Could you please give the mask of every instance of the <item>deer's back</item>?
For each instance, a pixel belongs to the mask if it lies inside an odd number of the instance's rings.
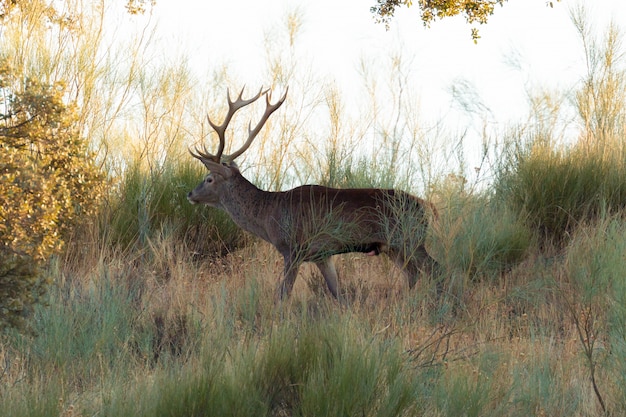
[[[333,254],[349,252],[378,252],[390,243],[390,236],[405,224],[417,225],[416,233],[421,234],[427,223],[425,212],[426,202],[405,192],[389,189],[337,189],[314,185],[305,185],[279,194],[280,204],[279,213],[275,213],[276,225],[280,225],[280,230],[276,230],[276,240],[290,247],[308,245],[311,253],[319,252]]]
[[[313,209],[324,211],[330,211],[337,210],[337,214],[348,215],[356,211],[364,212],[360,214],[374,214],[395,217],[405,214],[412,213],[416,216],[421,216],[427,203],[423,200],[408,193],[392,189],[365,188],[361,189],[338,189],[315,185],[304,185],[283,193],[285,202],[294,209],[306,210]]]

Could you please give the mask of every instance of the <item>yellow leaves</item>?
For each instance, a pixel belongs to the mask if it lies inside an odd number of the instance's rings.
[[[32,293],[43,281],[37,274],[37,267],[63,246],[63,237],[82,219],[77,214],[78,209],[82,215],[95,211],[99,201],[90,197],[94,194],[100,195],[104,187],[104,177],[93,162],[94,158],[87,150],[86,143],[78,135],[76,125],[77,118],[74,106],[66,106],[63,101],[63,84],[48,85],[29,79],[24,92],[16,92],[5,106],[7,115],[0,126],[0,150],[3,156],[0,161],[0,329],[8,323],[12,325],[34,301]]]

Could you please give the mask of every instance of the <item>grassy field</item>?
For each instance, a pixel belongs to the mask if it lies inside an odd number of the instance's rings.
[[[493,274],[446,265],[447,294],[437,300],[432,282],[425,278],[409,293],[401,273],[383,259],[350,254],[340,258],[339,271],[348,303],[343,307],[331,298],[313,269],[302,268],[292,300],[275,303],[274,289],[282,268],[282,260],[268,244],[254,241],[222,258],[194,259],[182,241],[161,235],[151,238],[143,250],[118,250],[86,235],[49,269],[56,283],[50,294],[48,305],[38,309],[34,322],[35,336],[11,335],[0,347],[0,395],[4,416],[166,415],[171,416],[257,415],[262,416],[375,416],[521,416],[526,415],[571,416],[601,415],[603,406],[615,416],[625,412],[626,277],[626,224],[617,216],[579,229],[567,247],[550,258],[530,250],[521,262]]]

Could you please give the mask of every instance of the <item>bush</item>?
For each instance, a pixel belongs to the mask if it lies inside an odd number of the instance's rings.
[[[31,79],[23,85],[6,65],[0,64],[0,104],[5,108],[0,127],[0,147],[3,156],[0,165],[0,330],[9,327],[22,327],[25,323],[24,319],[44,293],[47,282],[41,275],[40,268],[50,257],[62,247],[64,238],[72,228],[96,211],[104,186],[104,179],[94,162],[94,157],[77,131],[77,117],[73,106],[63,103],[64,88],[63,84],[47,85]]]
[[[619,146],[613,150],[609,149],[589,148],[580,143],[573,147],[558,149],[554,146],[544,142],[539,142],[532,145],[528,151],[520,151],[514,156],[511,167],[499,177],[496,186],[497,191],[513,210],[526,219],[528,225],[544,239],[559,244],[566,243],[574,228],[580,224],[592,221],[605,213],[617,212],[626,206],[626,155]]]
[[[591,28],[587,22],[585,8],[581,6],[573,10],[572,19],[581,37],[585,58],[589,64],[587,73],[579,86],[571,96],[576,114],[575,124],[582,127],[575,138],[570,138],[568,145],[557,145],[555,132],[561,129],[556,122],[546,122],[558,115],[558,106],[546,112],[545,106],[534,105],[533,110],[536,123],[527,129],[535,132],[528,137],[527,146],[523,145],[513,151],[510,158],[506,158],[496,181],[496,188],[512,209],[527,219],[528,223],[547,243],[551,241],[560,247],[565,247],[579,225],[593,223],[604,215],[616,213],[626,207],[626,150],[624,138],[626,134],[626,109],[624,98],[626,94],[626,73],[623,49],[623,38],[616,25],[608,25],[602,39],[596,39]],[[552,101],[548,98],[536,100],[540,103]]]
[[[624,357],[624,349],[626,345],[625,298],[624,285],[626,273],[624,254],[626,250],[626,226],[623,215],[603,218],[591,225],[578,228],[568,247],[564,271],[566,278],[562,293],[566,302],[567,310],[578,334],[596,397],[603,411],[609,415],[604,398],[608,391],[604,383],[604,376],[600,379],[597,371],[604,367],[620,381],[624,381],[624,372],[626,368]],[[622,384],[615,384],[618,395],[624,398],[625,391]],[[623,413],[623,404],[619,406]]]

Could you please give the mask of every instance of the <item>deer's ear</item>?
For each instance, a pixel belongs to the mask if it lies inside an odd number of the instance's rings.
[[[212,161],[207,160],[203,161],[205,165],[210,172],[220,175],[225,178],[230,178],[234,172],[230,166]],[[235,168],[236,170],[236,165]]]

